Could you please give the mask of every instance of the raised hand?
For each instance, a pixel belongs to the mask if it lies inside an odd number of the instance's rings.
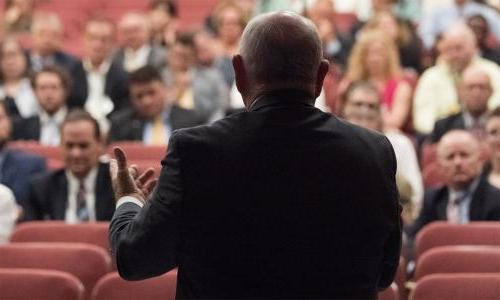
[[[125,196],[131,196],[145,203],[158,180],[154,178],[154,170],[150,168],[140,175],[138,174],[137,167],[133,165],[129,167],[127,164],[127,160],[125,152],[119,147],[113,148],[115,159],[110,160],[110,170],[115,197],[116,201],[117,200]]]

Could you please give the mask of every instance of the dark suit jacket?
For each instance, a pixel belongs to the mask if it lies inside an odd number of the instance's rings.
[[[431,143],[437,143],[441,138],[444,135],[448,132],[455,129],[465,129],[465,124],[463,116],[461,112],[456,114],[455,114],[439,120],[435,122],[434,128],[430,136]]]
[[[251,111],[233,115],[211,125],[179,130],[171,137],[156,191],[143,209],[133,203],[125,203],[117,208],[110,227],[110,237],[121,277],[136,280],[158,275],[178,265],[177,297],[182,298],[364,298],[375,298],[377,288],[384,288],[392,282],[400,254],[401,230],[394,174],[396,166],[393,150],[385,137],[344,122],[304,102],[311,98],[294,90],[261,97]]]
[[[111,126],[109,134],[109,141],[142,141],[144,128],[146,124],[146,120],[142,119],[131,109],[127,109],[117,113],[111,117]],[[204,120],[201,116],[192,111],[186,110],[176,106],[172,106],[170,113],[170,125],[173,130],[200,125]]]
[[[24,204],[25,216],[25,220],[64,220],[68,201],[68,181],[65,173],[65,169],[60,169],[45,175],[34,179],[30,184],[27,200]],[[96,219],[99,221],[110,221],[115,209],[114,198],[108,164],[100,163],[98,167],[95,190],[95,207]]]
[[[5,185],[12,190],[18,203],[23,203],[26,199],[29,182],[34,176],[42,174],[46,172],[46,166],[45,159],[39,156],[22,152],[18,150],[6,150],[3,162],[1,166],[0,175],[0,183]]]
[[[78,62],[78,59],[69,54],[62,51],[58,51],[53,54],[54,63],[61,68],[67,72],[71,76],[70,72],[75,66]],[[31,59],[31,54],[30,57],[29,63],[31,68],[33,69],[33,63]]]
[[[13,118],[12,123],[13,125],[11,138],[14,140],[32,140],[39,141],[41,133],[41,127],[40,120],[39,116],[31,116],[33,117],[25,118],[19,117]]]
[[[470,221],[500,221],[500,190],[489,184],[484,176],[481,176],[479,183],[472,196],[469,213]],[[449,194],[446,186],[437,189],[433,189],[425,192],[423,206],[419,216],[408,230],[410,237],[415,237],[419,230],[432,221],[447,220],[447,207]]]
[[[127,84],[128,76],[125,70],[117,63],[112,63],[106,75],[104,91],[106,95],[110,98],[114,105],[114,112],[128,106],[128,86]],[[88,87],[87,74],[81,61],[79,61],[71,72],[73,83],[71,94],[68,99],[68,105],[70,108],[77,107],[83,108],[88,96]]]

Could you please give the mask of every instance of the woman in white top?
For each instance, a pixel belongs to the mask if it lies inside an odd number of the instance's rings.
[[[28,63],[27,57],[25,52],[17,40],[13,38],[6,38],[0,45],[0,101],[7,101],[7,107],[10,114],[19,115],[26,118],[36,114],[38,110],[38,104],[27,75]]]

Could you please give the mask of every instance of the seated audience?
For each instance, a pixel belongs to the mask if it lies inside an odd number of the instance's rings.
[[[152,0],[149,14],[149,18],[151,25],[151,40],[153,45],[164,47],[168,49],[173,43],[175,40],[178,24],[178,8],[175,0]]]
[[[409,83],[403,79],[397,51],[395,44],[386,33],[378,30],[367,30],[362,32],[356,42],[349,58],[349,63],[346,76],[339,85],[339,93],[342,97],[350,83],[358,81],[371,81],[377,88],[381,96],[381,102],[382,116],[385,126],[389,128],[401,129],[407,124],[410,112],[412,89]]]
[[[191,34],[186,33],[180,34],[168,52],[169,67],[163,72],[163,76],[167,85],[169,98],[169,102],[174,103],[183,108],[189,110],[193,110],[203,118],[205,123],[210,123],[224,116],[225,108],[228,101],[228,90],[221,75],[215,68],[205,67],[198,67],[196,63],[195,45]]]
[[[18,219],[19,214],[19,210],[16,201],[12,192],[9,188],[4,185],[0,184],[0,245],[8,242],[10,235],[14,228],[16,220]]]
[[[128,97],[127,74],[122,65],[112,61],[112,54],[114,43],[115,31],[114,26],[111,22],[104,19],[93,19],[87,22],[83,35],[83,39],[84,53],[82,59],[71,72],[73,83],[71,93],[68,99],[68,106],[85,108],[93,117],[100,121],[101,125],[107,121],[106,117],[111,113],[121,109],[128,105]]]
[[[32,181],[29,188],[27,200],[24,204],[24,220],[64,220],[69,223],[73,223],[89,221],[106,221],[111,219],[115,208],[114,198],[109,170],[109,164],[99,162],[99,158],[104,151],[104,145],[98,123],[89,113],[82,110],[74,110],[68,114],[61,127],[61,140],[62,158],[65,164],[65,168],[56,170],[46,175],[37,178]]]
[[[472,221],[500,221],[500,190],[492,186],[481,174],[480,143],[471,133],[463,130],[452,130],[444,135],[439,142],[437,148],[437,157],[445,185],[439,188],[427,190],[424,196],[423,206],[418,217],[415,222],[407,231],[413,239],[419,230],[432,221],[445,220],[449,222],[462,224]]]
[[[26,118],[36,114],[38,111],[38,104],[28,77],[28,59],[26,54],[18,41],[13,38],[5,38],[0,45],[0,96],[6,103],[10,115],[13,116],[17,115]]]
[[[415,92],[413,111],[413,120],[415,129],[419,132],[425,134],[429,134],[432,130],[435,122],[440,119],[459,112],[460,108],[456,88],[461,79],[462,72],[469,66],[478,66],[488,73],[489,77],[492,79],[493,93],[488,102],[490,108],[500,104],[500,81],[495,79],[500,77],[500,67],[495,63],[480,57],[477,52],[476,39],[473,32],[464,24],[459,24],[445,32],[438,46],[440,54],[436,65],[426,70],[419,79]]]
[[[437,121],[434,126],[434,129],[430,136],[430,141],[433,143],[438,142],[441,137],[447,132],[454,129],[464,129],[469,131],[481,140],[484,138],[486,118],[488,110],[488,101],[492,93],[492,86],[488,73],[477,67],[468,67],[463,73],[461,82],[458,87],[458,94],[461,104],[461,111],[458,113]]]
[[[491,157],[489,163],[485,169],[485,174],[489,183],[494,186],[500,189],[500,107],[498,107],[489,114],[486,124],[486,128],[487,136],[486,140],[489,147]]]
[[[345,119],[350,122],[363,127],[384,133],[394,148],[397,164],[397,177],[399,177],[399,183],[404,184],[408,183],[410,186],[411,195],[406,203],[403,207],[403,215],[406,224],[414,220],[417,215],[421,205],[423,194],[423,189],[422,178],[419,167],[414,145],[406,136],[397,130],[385,128],[383,122],[380,101],[380,97],[377,89],[372,83],[364,81],[352,83],[346,94],[346,102],[342,114]]]
[[[247,22],[247,17],[244,11],[237,4],[230,2],[221,2],[221,4],[217,6],[213,14],[216,27],[216,43],[217,49],[215,62],[214,63],[216,68],[220,70],[228,86],[231,87],[234,82],[234,72],[232,64],[232,57],[238,53],[240,39]]]
[[[153,66],[145,66],[131,73],[128,81],[130,89],[131,107],[112,116],[109,137],[110,141],[141,141],[148,145],[165,145],[173,130],[200,125],[204,121],[195,112],[181,108],[173,103],[168,101],[167,92],[167,88],[159,72]]]
[[[157,68],[162,68],[165,64],[165,57],[163,48],[151,43],[150,38],[150,24],[146,15],[135,13],[126,13],[120,20],[118,24],[118,31],[121,47],[114,56],[114,62],[121,66],[128,72],[132,72],[144,66],[149,65],[153,66]]]
[[[11,126],[11,121],[6,111],[5,103],[0,102],[0,183],[8,187],[14,194],[15,198],[18,203],[22,203],[26,197],[29,181],[35,176],[45,173],[46,169],[46,165],[44,159],[36,155],[25,153],[19,150],[9,149],[8,142],[10,139],[12,124]]]
[[[489,26],[498,40],[500,37],[500,17],[498,12],[484,4],[481,4],[471,0],[452,0],[454,1],[430,11],[422,17],[422,20],[419,27],[420,34],[424,44],[427,49],[431,49],[437,41],[439,36],[450,29],[459,21],[466,21],[463,19],[473,15],[480,14],[488,21]]]
[[[421,73],[422,69],[422,47],[417,35],[412,29],[411,25],[401,20],[398,20],[392,12],[388,11],[381,11],[372,17],[366,25],[367,28],[380,30],[387,33],[397,46],[399,58],[402,67],[406,69],[410,69],[414,72]]]
[[[60,144],[60,126],[64,120],[67,114],[66,100],[70,87],[70,80],[67,74],[60,68],[53,66],[48,66],[43,68],[32,76],[31,83],[39,104],[40,110],[37,115],[27,118],[18,119],[14,121],[13,140],[31,140],[38,141],[41,145],[56,146]]]
[[[467,23],[474,33],[476,37],[477,43],[478,48],[480,56],[484,58],[492,61],[500,65],[500,48],[499,48],[496,40],[492,40],[490,34],[490,30],[489,25],[486,19],[481,15],[473,15],[467,19]]]
[[[77,59],[70,55],[62,51],[63,31],[63,26],[59,18],[55,13],[47,12],[39,12],[34,17],[31,29],[32,41],[32,45],[29,56],[31,69],[35,71],[40,71],[43,67],[56,65],[67,71],[71,70],[77,62]]]

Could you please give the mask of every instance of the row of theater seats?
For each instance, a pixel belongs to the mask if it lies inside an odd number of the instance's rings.
[[[113,143],[107,147],[104,154],[108,154],[108,157],[112,157],[112,151],[115,146],[118,146],[125,150],[129,163],[137,165],[139,170],[143,171],[148,168],[154,168],[158,176],[161,168],[161,160],[165,157],[167,146],[147,146],[138,142],[121,142],[119,143]],[[45,158],[49,169],[56,169],[64,166],[62,155],[60,147],[42,145],[37,142],[27,141],[14,141],[9,143],[9,149],[16,149],[31,153],[37,154]]]
[[[11,237],[10,243],[0,248],[0,299],[24,299],[29,298],[46,299],[81,299],[81,294],[86,299],[173,299],[175,295],[176,271],[170,272],[163,276],[153,279],[135,282],[127,282],[119,278],[109,254],[109,244],[107,238],[108,223],[100,222],[71,225],[56,221],[42,221],[19,224]],[[383,300],[403,300],[407,298],[406,287],[412,285],[412,299],[500,299],[500,222],[475,222],[465,225],[457,225],[444,222],[435,222],[424,228],[417,236],[415,252],[416,270],[411,282],[407,282],[405,260],[401,258],[395,282],[390,288],[380,293],[379,298]],[[60,281],[72,287],[58,291],[40,286],[45,283],[52,284]],[[21,276],[33,281],[31,288],[26,288],[24,279],[21,285],[6,284]],[[66,296],[58,298],[58,293],[78,293],[76,298]],[[36,293],[26,298],[26,293]],[[44,273],[39,270],[51,270]]]

